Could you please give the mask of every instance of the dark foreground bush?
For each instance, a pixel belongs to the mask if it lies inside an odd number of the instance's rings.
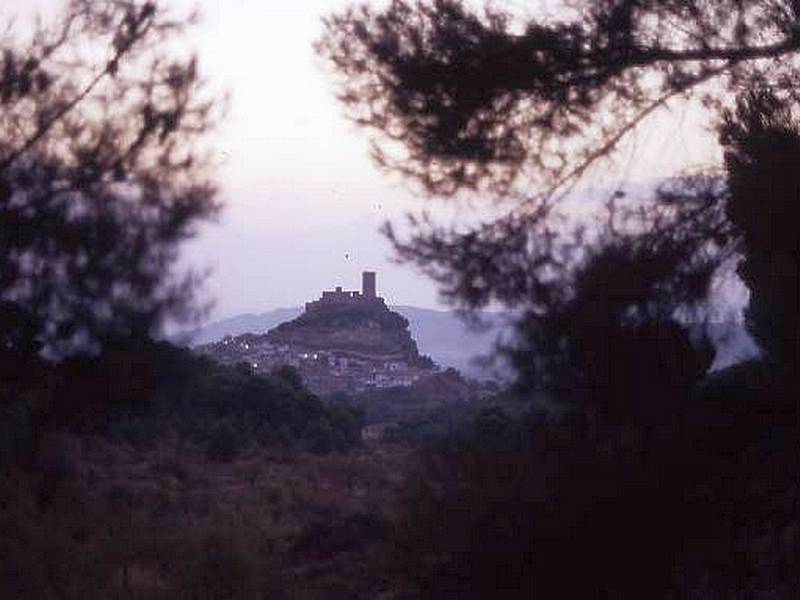
[[[181,591],[188,597],[218,600],[258,597],[258,587],[259,571],[255,556],[251,553],[249,548],[245,548],[240,540],[229,533],[220,531],[214,531],[205,536],[193,550],[194,553],[182,574]]]
[[[7,381],[0,388],[0,465],[30,463],[42,433],[49,431],[67,431],[107,435],[113,440],[137,446],[150,447],[163,435],[171,431],[209,451],[218,460],[231,460],[240,449],[255,444],[274,447],[295,448],[321,453],[347,450],[359,444],[363,417],[357,410],[322,400],[283,373],[267,376],[255,375],[248,369],[224,366],[169,344],[146,342],[123,342],[109,348],[102,356],[73,358],[60,364],[37,363],[38,375],[12,385]]]
[[[385,540],[391,532],[391,528],[383,516],[375,513],[358,513],[342,519],[331,521],[318,522],[307,527],[295,542],[294,550],[299,553],[312,555],[316,557],[328,557],[341,552],[351,550],[366,542]]]
[[[220,365],[205,357],[196,356],[187,351],[161,345],[158,349],[157,389],[146,413],[173,427],[182,435],[226,455],[235,454],[232,444],[240,449],[255,443],[270,446],[297,447],[319,452],[348,450],[360,442],[361,419],[359,414],[346,408],[323,401],[303,387],[300,382],[279,374],[266,376],[253,374],[250,370]]]
[[[206,448],[206,456],[208,460],[220,462],[230,462],[235,459],[239,451],[239,446],[236,433],[232,426],[226,422],[222,422],[212,436]]]
[[[773,384],[744,392],[724,373],[678,404],[675,422],[640,423],[610,429],[579,417],[553,422],[531,422],[527,437],[518,436],[519,443],[491,444],[497,430],[509,426],[499,415],[483,415],[470,433],[422,453],[416,474],[409,479],[403,518],[397,530],[402,565],[423,598],[625,598],[752,597],[768,592],[787,598],[800,582],[795,567],[800,553],[800,520],[795,506],[800,489],[793,475],[799,466],[797,413],[787,409],[787,387]],[[755,364],[732,377],[741,383],[764,370]]]

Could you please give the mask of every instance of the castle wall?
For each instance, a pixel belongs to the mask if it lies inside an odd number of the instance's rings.
[[[384,300],[376,295],[376,272],[364,271],[362,274],[362,291],[347,291],[338,286],[333,290],[327,290],[323,291],[320,300],[305,303],[305,310],[309,312],[326,307],[339,307],[349,305],[362,305],[366,303],[370,304],[377,303],[384,304]]]

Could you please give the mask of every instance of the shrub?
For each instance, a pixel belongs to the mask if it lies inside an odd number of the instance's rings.
[[[182,592],[188,597],[215,600],[258,597],[257,591],[258,585],[257,569],[254,563],[254,556],[247,551],[242,541],[229,532],[214,531],[206,535],[196,550],[196,555],[190,562],[183,574]]]
[[[239,446],[238,437],[233,427],[229,422],[225,421],[220,424],[212,436],[206,448],[206,457],[210,460],[218,462],[230,462],[234,460],[238,454],[239,450]]]
[[[139,416],[125,415],[121,415],[114,418],[109,425],[108,433],[110,438],[117,442],[123,442],[139,448],[151,448],[154,444],[158,436],[158,428],[156,422],[151,418]]]
[[[315,523],[304,530],[295,543],[295,551],[312,554],[321,557],[331,556],[338,553],[352,550],[365,543],[386,539],[390,530],[389,525],[381,515],[374,513],[358,513],[332,522],[330,518],[323,522]]]
[[[35,441],[32,410],[28,403],[21,401],[16,401],[4,406],[0,405],[0,471],[9,466],[23,462],[31,458],[34,451]]]
[[[334,430],[330,423],[326,420],[322,419],[318,419],[309,424],[303,435],[305,448],[313,453],[324,454],[340,449],[344,446],[344,442],[341,436],[340,432]]]

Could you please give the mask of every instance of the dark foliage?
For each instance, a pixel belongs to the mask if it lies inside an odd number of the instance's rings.
[[[212,434],[210,439],[206,448],[206,456],[209,461],[230,462],[236,458],[239,450],[239,443],[236,432],[230,423],[223,421]]]
[[[173,428],[188,439],[206,445],[208,456],[214,460],[230,461],[240,451],[253,444],[294,448],[316,452],[344,451],[360,443],[361,420],[359,415],[346,407],[333,405],[321,400],[304,388],[299,380],[282,373],[267,377],[256,375],[247,367],[226,367],[171,346],[158,346],[148,355],[148,360],[155,382],[154,393],[126,405],[126,410],[115,413],[110,420],[111,431],[125,438],[128,424],[137,423],[164,431]]]
[[[659,2],[623,0],[572,3],[552,18],[521,17],[494,7],[479,11],[457,0],[406,2],[398,0],[379,10],[364,6],[330,17],[318,49],[340,74],[341,97],[356,122],[378,134],[377,157],[382,164],[422,183],[433,196],[449,196],[467,188],[519,201],[504,215],[467,229],[442,227],[428,218],[411,218],[411,235],[404,240],[389,223],[385,230],[402,260],[414,263],[440,283],[443,295],[454,303],[473,308],[497,301],[524,309],[517,346],[511,349],[523,387],[537,385],[610,390],[629,367],[640,340],[664,336],[675,339],[669,320],[704,319],[715,275],[744,255],[740,272],[753,295],[748,318],[763,347],[781,362],[797,360],[797,286],[791,283],[797,268],[791,160],[796,138],[790,115],[795,96],[798,6],[785,0],[762,2]],[[592,164],[612,156],[625,137],[654,111],[674,101],[699,102],[716,111],[727,171],[674,178],[643,197],[616,191],[589,211],[590,218],[576,217],[562,195]],[[709,364],[688,354],[678,362]],[[770,90],[741,95],[742,89]],[[640,395],[630,388],[621,395]]]
[[[570,277],[553,282],[555,302],[539,313],[531,311],[519,321],[517,343],[507,350],[517,371],[520,391],[541,387],[557,394],[558,400],[606,418],[645,422],[674,409],[672,398],[681,398],[690,386],[705,374],[714,357],[714,350],[706,338],[692,340],[687,328],[675,321],[676,310],[704,301],[708,276],[702,263],[697,267],[701,272],[680,273],[686,266],[686,246],[670,244],[646,246],[646,239],[607,245],[587,255]],[[701,285],[697,290],[687,289],[693,277],[699,278]]]
[[[770,357],[795,372],[800,365],[800,221],[800,174],[796,166],[800,163],[800,132],[789,107],[771,92],[762,91],[749,94],[741,98],[735,110],[726,113],[721,135],[729,181],[728,216],[739,234],[744,258],[739,267],[739,273],[751,293],[747,314],[749,328]]]
[[[523,309],[515,344],[510,348],[522,391],[545,387],[561,409],[532,424],[527,435],[498,436],[519,441],[517,446],[498,445],[489,433],[510,430],[502,415],[485,415],[475,441],[430,451],[409,497],[404,545],[408,568],[425,597],[718,597],[789,596],[797,585],[797,485],[790,473],[798,466],[797,385],[792,370],[798,363],[797,148],[800,138],[795,124],[799,4],[790,0],[690,2],[622,0],[568,2],[558,19],[520,18],[496,8],[479,11],[458,0],[397,1],[378,9],[362,6],[329,18],[319,49],[340,74],[340,96],[355,122],[376,134],[374,154],[380,164],[418,183],[433,197],[473,192],[514,202],[504,215],[468,228],[447,228],[428,218],[410,218],[411,235],[404,240],[390,224],[385,229],[401,258],[430,273],[453,303],[473,308],[496,301]],[[574,212],[568,193],[589,169],[612,157],[645,118],[676,102],[705,103],[716,117],[726,168],[674,179],[640,198],[613,191],[590,208]],[[737,261],[752,295],[747,320],[771,360],[708,377],[711,348],[684,325],[706,315],[715,273]]]
[[[326,19],[327,30],[317,49],[332,62],[341,78],[340,96],[355,121],[377,133],[375,155],[380,163],[418,180],[430,191],[445,196],[463,189],[483,189],[504,193],[532,178],[538,190],[572,181],[594,161],[609,154],[644,119],[671,100],[702,94],[706,103],[724,103],[731,90],[768,83],[784,94],[791,95],[797,67],[791,56],[800,48],[796,33],[800,16],[796,2],[789,0],[730,0],[714,1],[613,0],[566,2],[558,18],[522,17],[498,7],[476,9],[461,0],[393,1],[381,9],[362,5]]]
[[[791,499],[797,490],[779,472],[763,467],[773,461],[797,466],[798,453],[775,442],[785,436],[792,440],[798,431],[775,426],[791,422],[758,396],[771,391],[765,386],[749,394],[712,381],[698,399],[707,413],[673,423],[663,422],[647,430],[637,427],[611,430],[595,427],[580,418],[551,422],[535,420],[523,427],[494,414],[489,433],[483,426],[445,446],[427,451],[409,484],[405,517],[398,529],[402,563],[423,597],[504,598],[551,597],[667,598],[686,597],[746,597],[761,590],[777,590],[780,598],[799,583],[790,566],[799,547],[791,532],[797,517]],[[504,435],[499,446],[491,432],[502,421],[507,434],[518,429],[528,435]],[[736,414],[718,415],[722,405],[734,403]],[[775,545],[759,549],[755,540],[768,540]]]
[[[192,565],[186,574],[182,591],[192,597],[215,599],[232,598],[243,598],[259,596],[254,584],[257,567],[254,560],[229,533],[224,532],[212,532],[202,541],[196,562]]]
[[[130,343],[109,347],[98,357],[75,357],[56,365],[41,364],[38,379],[17,390],[3,408],[0,433],[0,467],[11,463],[29,465],[35,457],[39,439],[48,432],[67,430],[108,435],[114,440],[140,446],[150,446],[167,432],[174,431],[186,440],[205,448],[209,459],[226,462],[234,459],[239,452],[255,444],[320,452],[344,451],[359,444],[362,418],[358,411],[321,400],[305,389],[300,381],[281,374],[266,377],[254,375],[249,368],[227,367],[167,344]]]
[[[56,23],[37,26],[29,36],[15,38],[10,28],[0,41],[0,267],[0,331],[4,351],[30,353],[43,348],[49,357],[59,358],[77,351],[97,351],[112,337],[149,336],[165,316],[186,316],[197,276],[176,274],[177,245],[192,235],[196,223],[215,214],[214,185],[208,180],[210,163],[199,145],[218,117],[214,102],[203,93],[196,58],[175,52],[174,42],[192,20],[177,19],[152,1],[70,0]]]
[[[302,378],[296,368],[289,365],[285,365],[276,369],[272,373],[272,375],[282,380],[292,388],[298,390],[303,390]],[[245,366],[249,371],[249,366],[245,365]]]
[[[295,542],[294,551],[300,553],[317,557],[329,557],[339,552],[350,550],[366,542],[385,539],[389,536],[390,525],[381,515],[372,513],[357,513],[335,522],[325,521],[312,524],[303,531]]]
[[[742,88],[768,86],[783,103],[794,99],[797,11],[794,3],[786,1],[667,2],[620,0],[569,3],[556,18],[522,17],[499,8],[477,10],[460,1],[405,2],[398,0],[383,8],[357,7],[328,18],[318,51],[331,62],[340,77],[340,96],[355,122],[377,134],[375,154],[381,164],[418,182],[434,196],[450,196],[462,190],[477,190],[514,202],[501,216],[472,227],[449,228],[426,218],[411,218],[408,238],[388,224],[385,230],[402,260],[414,263],[438,282],[444,295],[454,303],[474,308],[495,301],[522,308],[538,319],[571,299],[574,281],[593,255],[631,255],[629,261],[657,263],[643,276],[642,291],[657,291],[661,305],[697,310],[716,268],[733,258],[740,247],[727,216],[723,181],[719,173],[680,178],[641,198],[614,192],[589,209],[590,219],[579,219],[558,201],[591,166],[612,156],[630,132],[657,110],[676,102],[701,102],[720,113]]]

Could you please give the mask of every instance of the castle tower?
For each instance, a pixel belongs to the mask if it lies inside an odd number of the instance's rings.
[[[362,294],[364,298],[376,298],[376,273],[369,271],[364,271],[362,274]]]

